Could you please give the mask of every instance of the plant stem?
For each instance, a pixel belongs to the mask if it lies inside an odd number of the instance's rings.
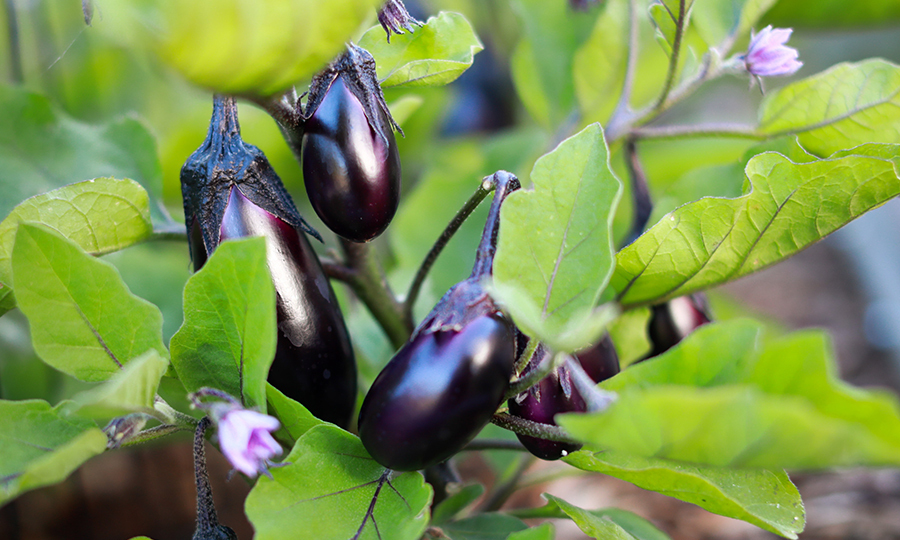
[[[196,527],[193,537],[195,539],[237,539],[235,534],[230,528],[219,525],[207,469],[205,453],[205,431],[212,424],[208,416],[204,416],[197,425],[193,442],[194,469],[197,494],[197,506]]]
[[[506,395],[505,399],[511,399],[535,385],[543,379],[559,366],[565,362],[566,356],[561,354],[554,355],[547,353],[540,361],[535,368],[511,383]]]
[[[414,327],[410,316],[408,316],[403,304],[396,299],[377,260],[372,252],[370,244],[362,244],[340,239],[340,244],[345,256],[347,266],[353,270],[346,282],[370,311],[382,327],[394,347],[398,348],[405,344],[411,334]]]
[[[181,425],[169,424],[163,424],[140,432],[121,444],[122,447],[128,447],[147,442],[182,431],[193,431],[193,428]]]
[[[569,372],[572,382],[584,400],[588,412],[601,412],[607,409],[615,402],[618,397],[616,393],[600,389],[592,379],[587,374],[582,367],[581,364],[568,354],[561,354],[560,357],[564,358],[564,362]]]
[[[766,139],[767,135],[758,132],[753,126],[742,124],[716,123],[709,124],[679,125],[652,127],[637,127],[631,130],[630,135],[636,139],[666,139],[696,137],[727,137],[731,138]]]
[[[663,89],[653,110],[657,114],[663,110],[673,87],[678,68],[680,57],[680,51],[685,28],[686,4],[687,0],[679,0],[679,11],[677,19],[675,22],[676,27],[672,45],[672,51],[666,78]]]
[[[582,444],[581,442],[574,439],[563,429],[555,425],[543,424],[531,421],[505,413],[497,413],[492,416],[491,422],[498,426],[516,433],[532,437],[539,438],[551,441],[572,444]]]
[[[515,491],[520,478],[528,468],[534,462],[534,456],[528,454],[520,456],[519,461],[514,471],[507,480],[496,486],[478,507],[479,512],[490,512],[498,510]]]
[[[629,105],[637,67],[637,60],[639,53],[639,28],[637,10],[637,0],[629,0],[629,44],[627,54],[626,66],[621,93],[606,128],[607,139],[611,141],[617,139],[620,132],[627,122],[630,115]]]
[[[10,51],[10,76],[13,83],[19,84],[23,82],[24,78],[21,57],[21,53],[17,15],[16,11],[15,0],[5,0],[5,5],[7,24],[7,29]]]
[[[540,343],[537,339],[529,339],[528,343],[525,349],[517,360],[515,367],[515,372],[517,376],[521,375],[531,361]]]
[[[453,218],[436,241],[421,264],[408,290],[404,303],[404,308],[407,318],[412,320],[412,311],[425,279],[434,263],[449,241],[467,219],[494,188],[494,184],[485,178],[475,192]]]
[[[528,451],[518,440],[494,439],[475,439],[463,447],[461,451],[503,450],[518,451]]]
[[[625,245],[629,244],[642,234],[652,212],[653,207],[645,174],[637,153],[635,138],[629,138],[624,145],[625,160],[631,182],[633,206],[633,213],[631,230],[626,238]]]
[[[153,229],[151,239],[157,241],[187,241],[187,235],[185,227],[179,224],[172,225],[156,228]]]

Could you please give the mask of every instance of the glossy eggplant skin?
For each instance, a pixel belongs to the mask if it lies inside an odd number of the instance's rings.
[[[587,411],[585,402],[572,382],[567,368],[563,366],[543,379],[535,386],[515,398],[508,400],[509,413],[537,423],[556,425],[554,418],[556,414],[572,412],[583,412]],[[598,343],[574,354],[575,358],[593,381],[598,383],[611,377],[620,371],[618,357],[610,336],[606,334]],[[517,434],[519,441],[535,456],[544,460],[557,460],[572,452],[577,451],[582,446],[553,441]],[[530,365],[537,365],[548,351],[540,344]],[[527,343],[527,336],[522,346]]]
[[[680,342],[685,337],[699,327],[710,322],[711,318],[705,295],[701,294],[694,294],[675,298],[664,303],[652,307],[651,319],[648,324],[648,334],[653,348],[647,357],[654,357],[663,353]]]
[[[267,261],[277,293],[278,340],[276,354],[268,376],[269,382],[286,395],[304,405],[316,416],[345,428],[351,424],[357,396],[355,359],[348,333],[336,299],[304,231],[317,235],[302,219],[280,180],[261,151],[241,140],[235,99],[217,96],[214,101],[213,113],[207,138],[198,150],[188,158],[181,171],[181,181],[190,251],[195,270],[199,270],[213,251],[223,240],[248,236],[265,236],[267,246]]]
[[[373,239],[385,230],[396,212],[399,203],[401,174],[399,154],[390,122],[383,110],[375,108],[371,111],[380,117],[372,120],[387,129],[374,130],[363,106],[344,81],[345,74],[337,74],[315,110],[306,121],[301,160],[306,190],[313,208],[328,228],[343,238],[356,242],[365,242]]]
[[[272,384],[286,395],[303,403],[315,416],[344,427],[350,424],[354,410],[357,389],[355,361],[347,330],[336,299],[319,261],[306,237],[291,226],[249,201],[237,187],[232,186],[221,227],[220,240],[252,236],[266,237],[267,261],[274,282],[277,298],[278,345],[268,378]]]
[[[391,469],[403,471],[419,470],[441,462],[449,458],[475,437],[488,422],[504,398],[514,363],[514,326],[499,314],[485,314],[474,319],[458,330],[440,330],[418,334],[397,353],[375,380],[363,403],[359,417],[359,435],[365,447],[375,460]]]

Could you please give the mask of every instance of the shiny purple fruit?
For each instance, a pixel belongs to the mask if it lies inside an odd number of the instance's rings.
[[[313,208],[328,228],[340,236],[355,242],[366,242],[381,234],[392,220],[399,203],[401,174],[399,154],[389,118],[381,108],[371,109],[378,118],[372,119],[374,125],[383,127],[375,130],[366,115],[366,110],[344,81],[345,74],[339,74],[334,78],[321,101],[306,122],[301,161],[307,193]]]
[[[677,344],[689,334],[701,326],[712,321],[705,295],[699,293],[675,298],[664,303],[652,307],[651,319],[648,324],[648,334],[653,348],[647,357],[653,357],[661,354]]]

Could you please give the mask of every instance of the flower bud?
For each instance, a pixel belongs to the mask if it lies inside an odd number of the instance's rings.
[[[303,221],[277,175],[259,149],[241,141],[234,99],[216,97],[208,139],[185,163],[181,175],[186,221],[195,269],[199,270],[209,254],[225,239],[262,235],[266,240],[268,266],[275,286],[279,344],[267,379],[284,394],[306,406],[315,416],[343,427],[349,426],[355,408],[357,375],[354,356],[348,333],[336,299],[319,261],[304,233],[312,230]]]

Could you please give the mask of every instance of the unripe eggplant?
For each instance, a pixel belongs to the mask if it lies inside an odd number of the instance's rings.
[[[356,366],[348,333],[336,299],[319,261],[303,231],[316,233],[303,222],[277,175],[259,149],[241,141],[235,100],[216,96],[209,135],[203,145],[186,162],[181,173],[186,222],[195,270],[199,270],[209,255],[224,240],[249,236],[262,236],[266,238],[268,266],[274,282],[277,298],[278,345],[267,380],[286,395],[300,402],[318,417],[346,428],[351,421],[356,399]]]
[[[512,399],[508,400],[509,413],[540,424],[556,425],[554,418],[557,414],[572,412],[585,412],[587,408],[586,403],[571,380],[567,366],[563,365],[552,372],[536,385]],[[611,377],[619,372],[618,356],[607,333],[597,344],[578,352],[573,355],[591,379],[596,383]],[[581,448],[581,444],[572,444],[553,441],[517,434],[519,441],[536,457],[546,460],[556,460]],[[534,369],[550,353],[543,344],[539,344],[524,373]]]
[[[449,458],[475,437],[490,420],[507,391],[515,360],[515,330],[513,324],[504,317],[481,285],[482,279],[490,275],[496,243],[500,205],[506,194],[518,187],[518,180],[508,173],[500,172],[493,176],[497,188],[471,276],[449,290],[377,377],[365,398],[359,416],[359,437],[372,457],[386,467],[396,470],[416,470],[434,465]]]
[[[667,302],[652,307],[652,312],[648,327],[648,334],[652,345],[652,349],[645,359],[659,355],[675,345],[699,327],[712,321],[710,314],[707,299],[701,292],[672,299]]]
[[[401,173],[399,156],[392,128],[397,127],[390,115],[375,75],[374,59],[366,50],[350,45],[348,52],[313,81],[306,111],[301,161],[306,189],[312,206],[325,225],[339,236],[355,242],[367,242],[382,233],[393,218],[399,203]]]

